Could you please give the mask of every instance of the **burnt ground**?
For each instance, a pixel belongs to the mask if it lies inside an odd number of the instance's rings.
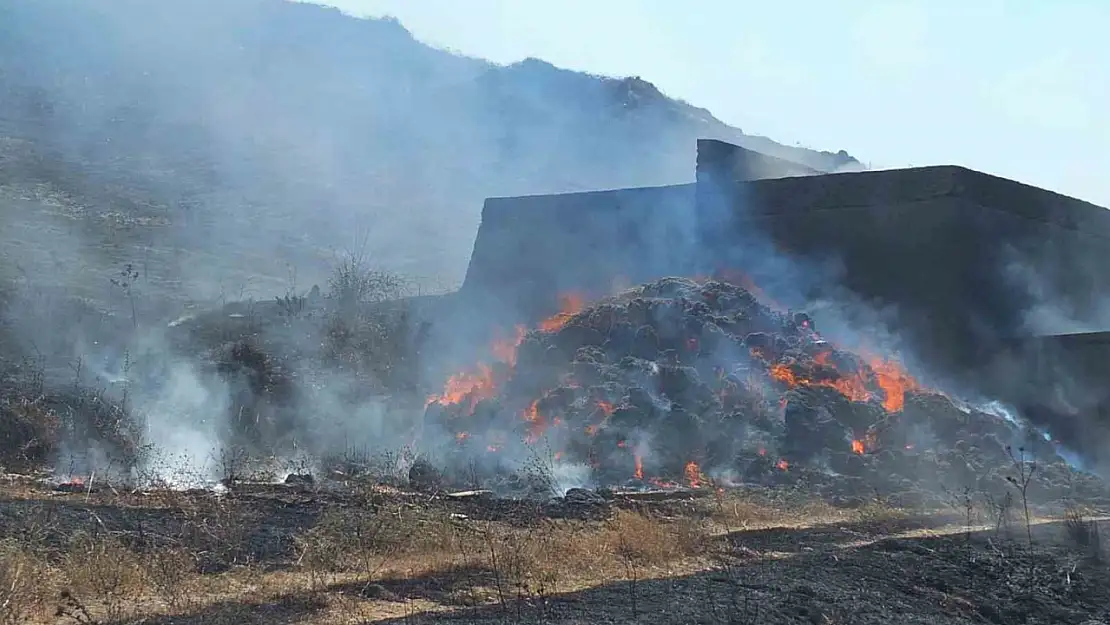
[[[998,623],[1082,623],[1098,618],[1110,618],[1110,568],[1081,560],[1059,546],[1035,545],[1032,552],[1000,540],[990,532],[909,538],[881,538],[868,526],[840,525],[800,530],[760,530],[728,534],[725,560],[713,570],[680,577],[639,581],[625,580],[543,601],[460,610],[421,619],[422,623],[523,622],[574,623],[876,623]],[[440,578],[382,583],[398,594],[426,593],[451,581]],[[1063,530],[1058,524],[1038,528],[1038,538],[1046,541]],[[410,618],[382,622],[413,623]]]
[[[127,493],[95,488],[93,492],[57,493],[25,483],[9,486],[0,504],[0,542],[13,541],[43,554],[51,571],[64,569],[76,548],[85,560],[105,551],[89,546],[112,541],[152,579],[156,570],[143,559],[182,550],[188,553],[189,580],[179,574],[175,583],[193,593],[210,593],[170,607],[156,605],[167,591],[135,590],[135,611],[96,612],[86,622],[104,625],[198,625],[232,623],[910,623],[1081,624],[1110,619],[1110,555],[1078,539],[1074,523],[1051,519],[1033,524],[1031,542],[1018,510],[992,521],[977,509],[969,531],[963,512],[890,510],[879,506],[847,512],[807,503],[799,493],[661,493],[650,497],[633,495],[588,504],[517,502],[478,496],[455,497],[382,488],[331,492],[272,485],[246,485],[221,496],[208,491]],[[337,561],[369,544],[406,543],[391,554],[400,564],[367,575],[319,574],[306,547],[326,532],[338,547],[326,556]],[[608,569],[570,558],[558,583],[546,576],[544,564],[582,541],[584,553],[596,548],[592,532],[608,527],[619,534]],[[245,575],[255,587],[265,575],[285,580],[264,593],[212,591],[235,586]],[[435,553],[476,548],[477,557],[425,565]],[[492,530],[506,528],[497,541],[466,546],[458,537]],[[354,539],[379,518],[393,524],[364,543]],[[44,611],[29,622],[72,623],[80,620]],[[55,590],[76,588],[75,576],[65,571]],[[551,544],[544,551],[525,546],[521,537]],[[75,592],[90,606],[101,603],[87,589]],[[682,550],[666,548],[680,539],[688,542]]]

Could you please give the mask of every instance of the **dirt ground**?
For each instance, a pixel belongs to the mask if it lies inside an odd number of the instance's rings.
[[[1108,530],[1101,512],[1040,511],[1028,526],[1019,505],[995,515],[975,502],[967,510],[899,510],[877,503],[853,510],[836,509],[799,493],[772,491],[673,493],[573,503],[504,501],[480,493],[453,497],[365,485],[325,491],[314,486],[239,485],[226,492],[125,492],[104,487],[61,492],[28,477],[8,476],[0,486],[0,623],[73,623],[169,625],[333,623],[797,623],[801,624],[900,623],[1090,624],[1110,619],[1110,556],[1097,539]]]

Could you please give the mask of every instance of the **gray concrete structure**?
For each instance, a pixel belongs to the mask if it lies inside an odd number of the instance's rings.
[[[635,282],[663,275],[706,273],[719,269],[740,270],[758,278],[788,283],[777,291],[795,290],[800,299],[841,298],[889,313],[888,322],[928,358],[946,365],[974,363],[997,347],[997,342],[1035,331],[1064,331],[1066,327],[1029,327],[1030,315],[1050,301],[1053,318],[1094,324],[1110,284],[1101,262],[1110,257],[1110,211],[1044,190],[962,168],[947,166],[750,180],[768,172],[768,160],[700,141],[696,184],[488,200],[462,292],[482,294],[529,317],[549,311],[556,294],[568,291],[605,294],[619,281]]]
[[[842,303],[843,314],[865,329],[876,315],[927,368],[982,390],[1029,404],[1028,393],[1005,395],[1005,385],[1047,384],[1043,377],[1019,379],[1001,363],[1003,353],[1019,370],[1032,351],[1008,348],[1038,334],[1061,334],[1078,327],[1102,327],[1104,303],[1110,292],[1110,211],[1060,194],[959,167],[946,166],[827,174],[715,141],[699,141],[694,184],[487,200],[466,279],[459,296],[522,320],[550,314],[560,293],[606,294],[622,283],[634,283],[666,275],[706,274],[723,269],[746,272],[762,287],[801,303],[821,298]],[[1059,348],[1038,352],[1039,362],[1068,360],[1074,350]]]

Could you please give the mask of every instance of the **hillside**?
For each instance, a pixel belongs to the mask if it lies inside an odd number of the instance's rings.
[[[719,138],[821,170],[860,167],[853,157],[784,146],[728,126],[703,109],[669,98],[642,78],[605,78],[559,69],[533,58],[507,67],[462,57],[420,43],[397,21],[357,19],[324,7],[273,0],[193,0],[176,2],[44,0],[0,5],[0,232],[37,233],[58,245],[5,243],[0,276],[27,272],[92,297],[125,262],[139,263],[158,289],[182,299],[210,299],[244,292],[267,296],[285,288],[296,271],[298,286],[314,282],[337,251],[363,246],[380,264],[426,280],[433,287],[451,287],[462,279],[484,197],[691,181],[696,137]]]

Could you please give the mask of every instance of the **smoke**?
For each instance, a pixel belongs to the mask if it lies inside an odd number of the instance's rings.
[[[150,460],[138,469],[170,480],[186,457],[205,480],[248,425],[266,430],[256,436],[285,455],[335,452],[351,445],[381,449],[443,438],[433,425],[421,424],[423,410],[370,392],[380,381],[333,362],[323,365],[315,352],[329,337],[321,328],[291,330],[275,322],[271,298],[325,284],[340,249],[363,248],[373,268],[413,277],[419,292],[442,291],[461,281],[484,197],[688,181],[690,145],[701,132],[744,138],[700,111],[668,99],[644,81],[609,79],[564,71],[533,59],[507,68],[425,47],[393,20],[358,20],[321,7],[266,0],[176,2],[48,0],[34,3],[6,3],[0,10],[0,196],[4,254],[0,277],[18,283],[18,296],[4,308],[3,360],[34,359],[54,395],[81,386],[131,413],[145,443],[174,460]],[[198,340],[199,327],[241,326],[258,318],[257,351],[276,345],[294,351],[276,371],[239,367],[220,337]],[[76,471],[112,463],[119,446],[73,435],[65,439],[59,462]],[[475,353],[472,336],[487,329],[478,312],[438,334],[444,351]],[[450,357],[435,357],[413,366],[426,383],[449,369]],[[277,383],[257,376],[294,380],[280,399],[251,385]],[[205,315],[212,306],[253,299],[257,302]],[[780,148],[820,162],[822,154]]]
[[[846,347],[864,346],[911,361],[916,345],[904,344],[904,329],[918,321],[887,302],[866,301],[854,294],[848,261],[827,251],[802,254],[778,246],[771,202],[723,179],[690,182],[694,139],[714,135],[742,144],[746,139],[695,109],[669,100],[644,81],[606,79],[564,71],[532,59],[505,68],[422,46],[396,21],[354,19],[321,7],[265,0],[175,2],[46,0],[0,7],[0,58],[6,96],[0,106],[2,232],[29,235],[0,275],[21,277],[23,297],[4,310],[18,354],[42,354],[52,389],[74,386],[73,362],[84,363],[81,384],[105,384],[108,398],[125,406],[141,429],[141,440],[155,449],[134,470],[182,485],[190,470],[203,482],[221,478],[225,457],[239,447],[284,460],[342,454],[354,446],[375,453],[404,447],[449,466],[516,470],[536,460],[528,449],[509,447],[498,457],[454,457],[455,435],[424,411],[424,391],[485,354],[493,333],[547,315],[558,292],[583,290],[592,298],[611,293],[614,275],[635,283],[666,275],[696,275],[739,269],[774,302],[808,310],[825,336]],[[405,347],[421,346],[419,361],[345,358],[353,354],[387,351],[374,329],[381,316],[337,317],[334,301],[310,301],[295,315],[286,315],[271,298],[325,286],[339,249],[364,249],[371,268],[414,277],[418,292],[443,291],[468,277],[461,293],[410,300],[411,318],[396,324]],[[70,436],[63,446],[64,463],[109,464],[113,446]],[[487,202],[485,198],[660,184],[668,188]],[[588,466],[553,461],[554,478],[565,487],[588,484]],[[519,414],[486,424],[490,444],[522,436]],[[780,154],[829,171],[843,165],[843,157],[782,148]],[[649,466],[666,450],[666,440],[647,432],[630,443]],[[86,299],[84,312],[61,310],[51,302],[75,293]],[[735,364],[743,355],[719,352],[708,357],[720,364]],[[1057,311],[1031,311],[1030,323],[1043,325]],[[336,337],[367,342],[344,349]],[[481,220],[482,233],[466,265]],[[574,260],[553,268],[552,258]]]

